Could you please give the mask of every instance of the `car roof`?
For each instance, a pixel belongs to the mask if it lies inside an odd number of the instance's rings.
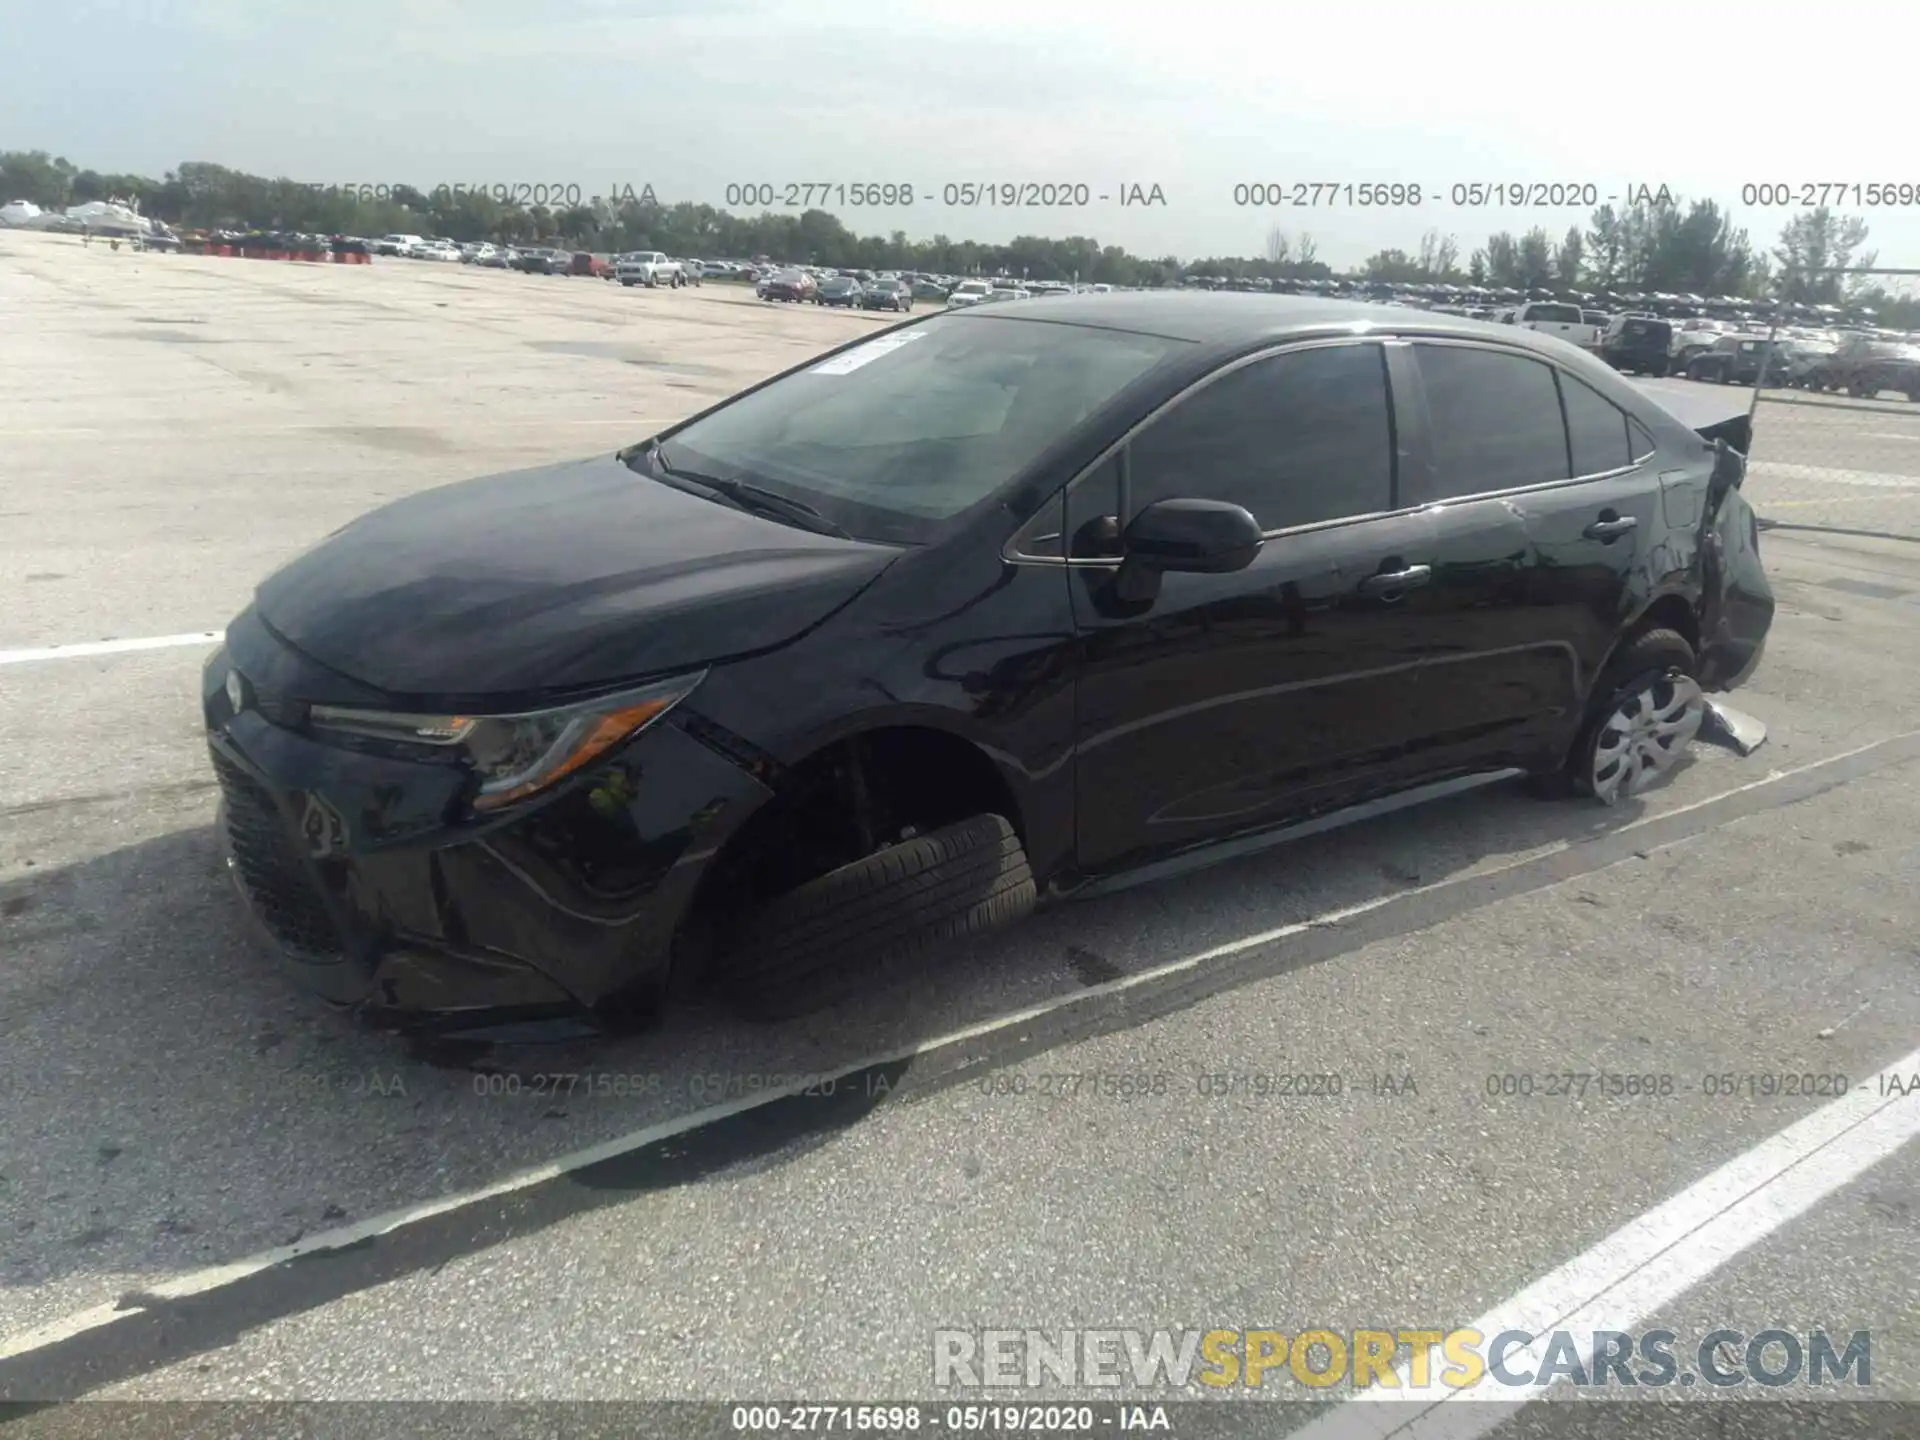
[[[1357,330],[1496,340],[1508,345],[1564,356],[1567,342],[1516,328],[1438,312],[1308,296],[1270,295],[1256,292],[1150,291],[1143,292],[1073,293],[1054,297],[1042,311],[996,311],[980,320],[1018,319],[1024,323],[1063,323],[1149,334],[1215,348],[1251,347],[1292,337]]]

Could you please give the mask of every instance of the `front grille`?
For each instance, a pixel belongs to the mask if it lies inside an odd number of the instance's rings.
[[[295,850],[283,818],[266,789],[216,749],[210,753],[226,804],[227,840],[238,877],[259,916],[276,939],[294,954],[315,959],[337,960],[342,953],[338,933],[301,856]]]

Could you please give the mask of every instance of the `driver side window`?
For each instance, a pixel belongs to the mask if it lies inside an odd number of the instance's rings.
[[[1383,346],[1375,342],[1357,342],[1286,352],[1247,364],[1190,393],[1133,440],[1129,448],[1128,490],[1131,515],[1156,501],[1177,496],[1221,500],[1244,506],[1267,532],[1393,509],[1393,430]]]

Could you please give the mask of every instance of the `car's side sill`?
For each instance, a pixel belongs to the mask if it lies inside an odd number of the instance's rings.
[[[1303,838],[1523,775],[1520,768],[1507,768],[1432,782],[1273,829],[1207,845],[1112,875],[1099,877],[1059,893],[1053,898],[1078,900],[1097,897],[1178,876]]]

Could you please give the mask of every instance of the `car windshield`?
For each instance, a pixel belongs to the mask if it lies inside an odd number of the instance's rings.
[[[993,496],[1079,422],[1188,343],[1160,337],[968,314],[942,316],[897,329],[759,389],[671,434],[661,449],[669,465],[687,474],[742,480],[808,504],[857,537],[912,545],[937,539],[948,521]]]

